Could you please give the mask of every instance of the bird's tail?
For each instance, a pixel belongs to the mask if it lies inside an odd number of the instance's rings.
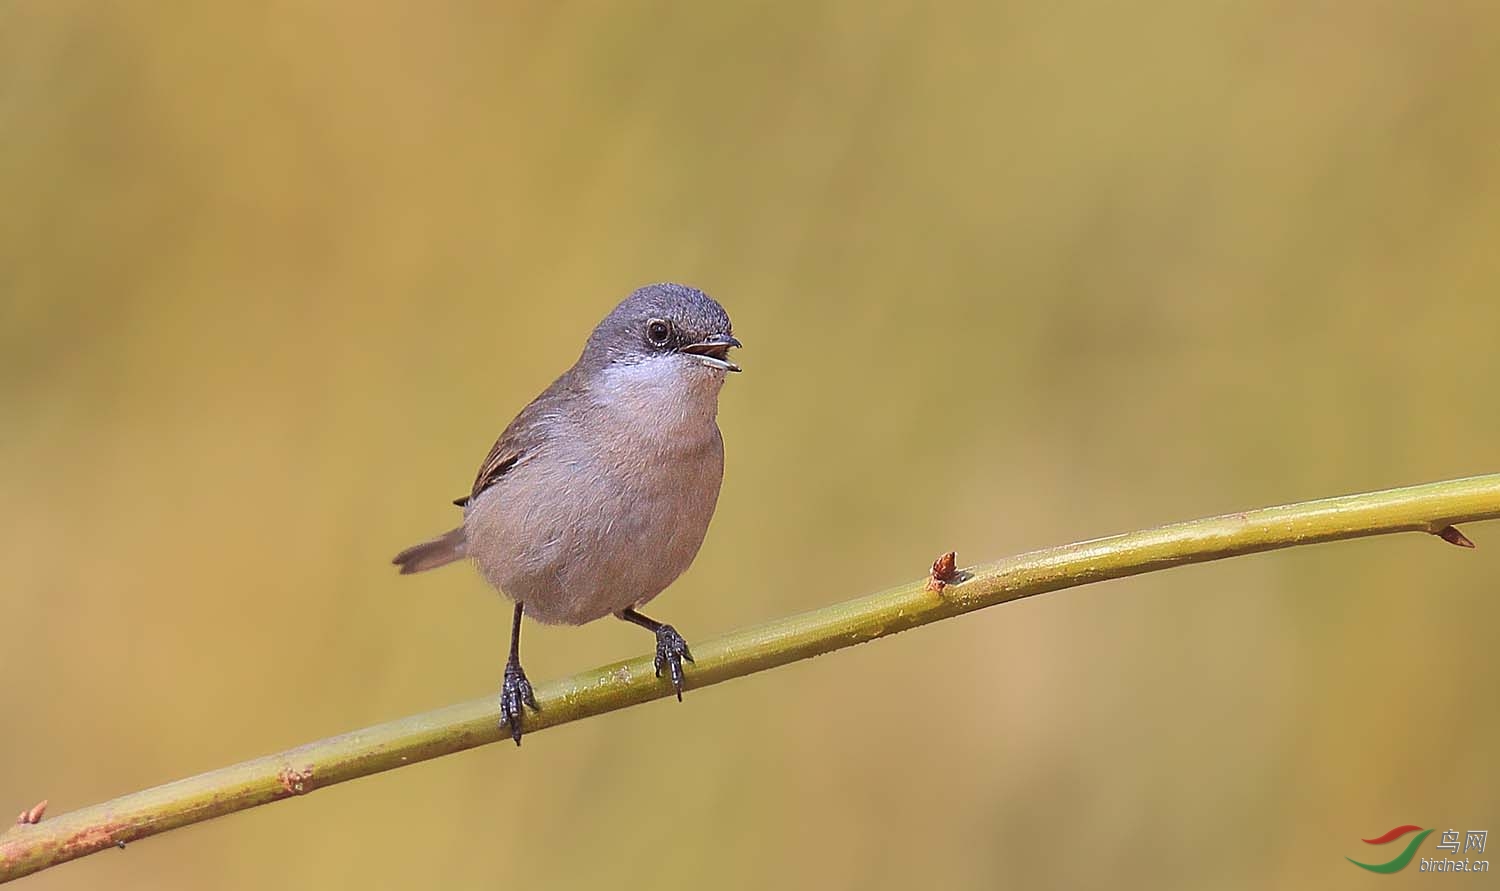
[[[411,574],[437,568],[462,558],[466,555],[467,545],[464,528],[460,526],[428,541],[410,547],[402,551],[393,558],[393,564],[400,566],[400,574]]]

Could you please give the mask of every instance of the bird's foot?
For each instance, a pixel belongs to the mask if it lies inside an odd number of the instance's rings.
[[[528,706],[535,711],[540,711],[531,686],[518,660],[507,660],[499,705],[500,709],[501,725],[509,727],[511,737],[518,747],[521,742],[524,707]]]
[[[664,669],[668,670],[678,701],[682,701],[683,681],[683,659],[692,664],[694,660],[685,639],[670,625],[662,624],[655,630],[656,640],[656,649],[654,661],[656,677],[661,678]]]

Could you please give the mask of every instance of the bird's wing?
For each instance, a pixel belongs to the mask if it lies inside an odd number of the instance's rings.
[[[461,507],[466,506],[481,493],[492,486],[532,452],[544,446],[549,437],[557,435],[559,418],[567,416],[566,405],[580,396],[581,391],[575,379],[577,369],[575,365],[556,380],[513,419],[494,444],[482,464],[469,495],[452,502]]]
[[[457,506],[464,507],[475,497],[494,484],[519,461],[522,453],[512,448],[503,436],[493,447],[482,465],[470,494],[453,502]]]
[[[564,375],[520,412],[511,422],[497,440],[482,463],[469,495],[453,502],[460,507],[465,506],[484,491],[494,485],[538,446],[544,443],[555,423],[559,391],[566,393],[572,388],[568,375]]]
[[[474,498],[500,480],[503,475],[517,464],[523,453],[512,425],[495,443],[480,468],[470,494],[453,502],[457,506],[464,507]]]

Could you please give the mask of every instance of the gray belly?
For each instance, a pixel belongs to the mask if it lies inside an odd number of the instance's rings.
[[[634,464],[617,460],[606,450],[589,458],[575,446],[572,454],[539,456],[523,461],[470,503],[465,519],[469,553],[486,579],[510,598],[525,604],[527,614],[546,623],[581,624],[648,601],[672,583],[691,563],[700,548],[716,504],[723,470],[722,444],[715,425],[710,436]]]

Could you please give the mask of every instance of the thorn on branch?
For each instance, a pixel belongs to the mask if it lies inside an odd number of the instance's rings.
[[[1445,541],[1456,546],[1472,549],[1476,547],[1473,541],[1468,538],[1458,529],[1452,525],[1448,525],[1433,533]]]
[[[313,765],[307,765],[300,770],[289,766],[283,767],[277,776],[281,786],[288,795],[304,794],[308,790],[313,774]]]
[[[956,552],[950,551],[940,556],[932,565],[929,578],[925,589],[934,593],[941,593],[948,584],[959,579],[956,570]]]
[[[44,799],[29,809],[21,812],[16,819],[16,825],[33,825],[39,823],[43,816],[50,801]]]

